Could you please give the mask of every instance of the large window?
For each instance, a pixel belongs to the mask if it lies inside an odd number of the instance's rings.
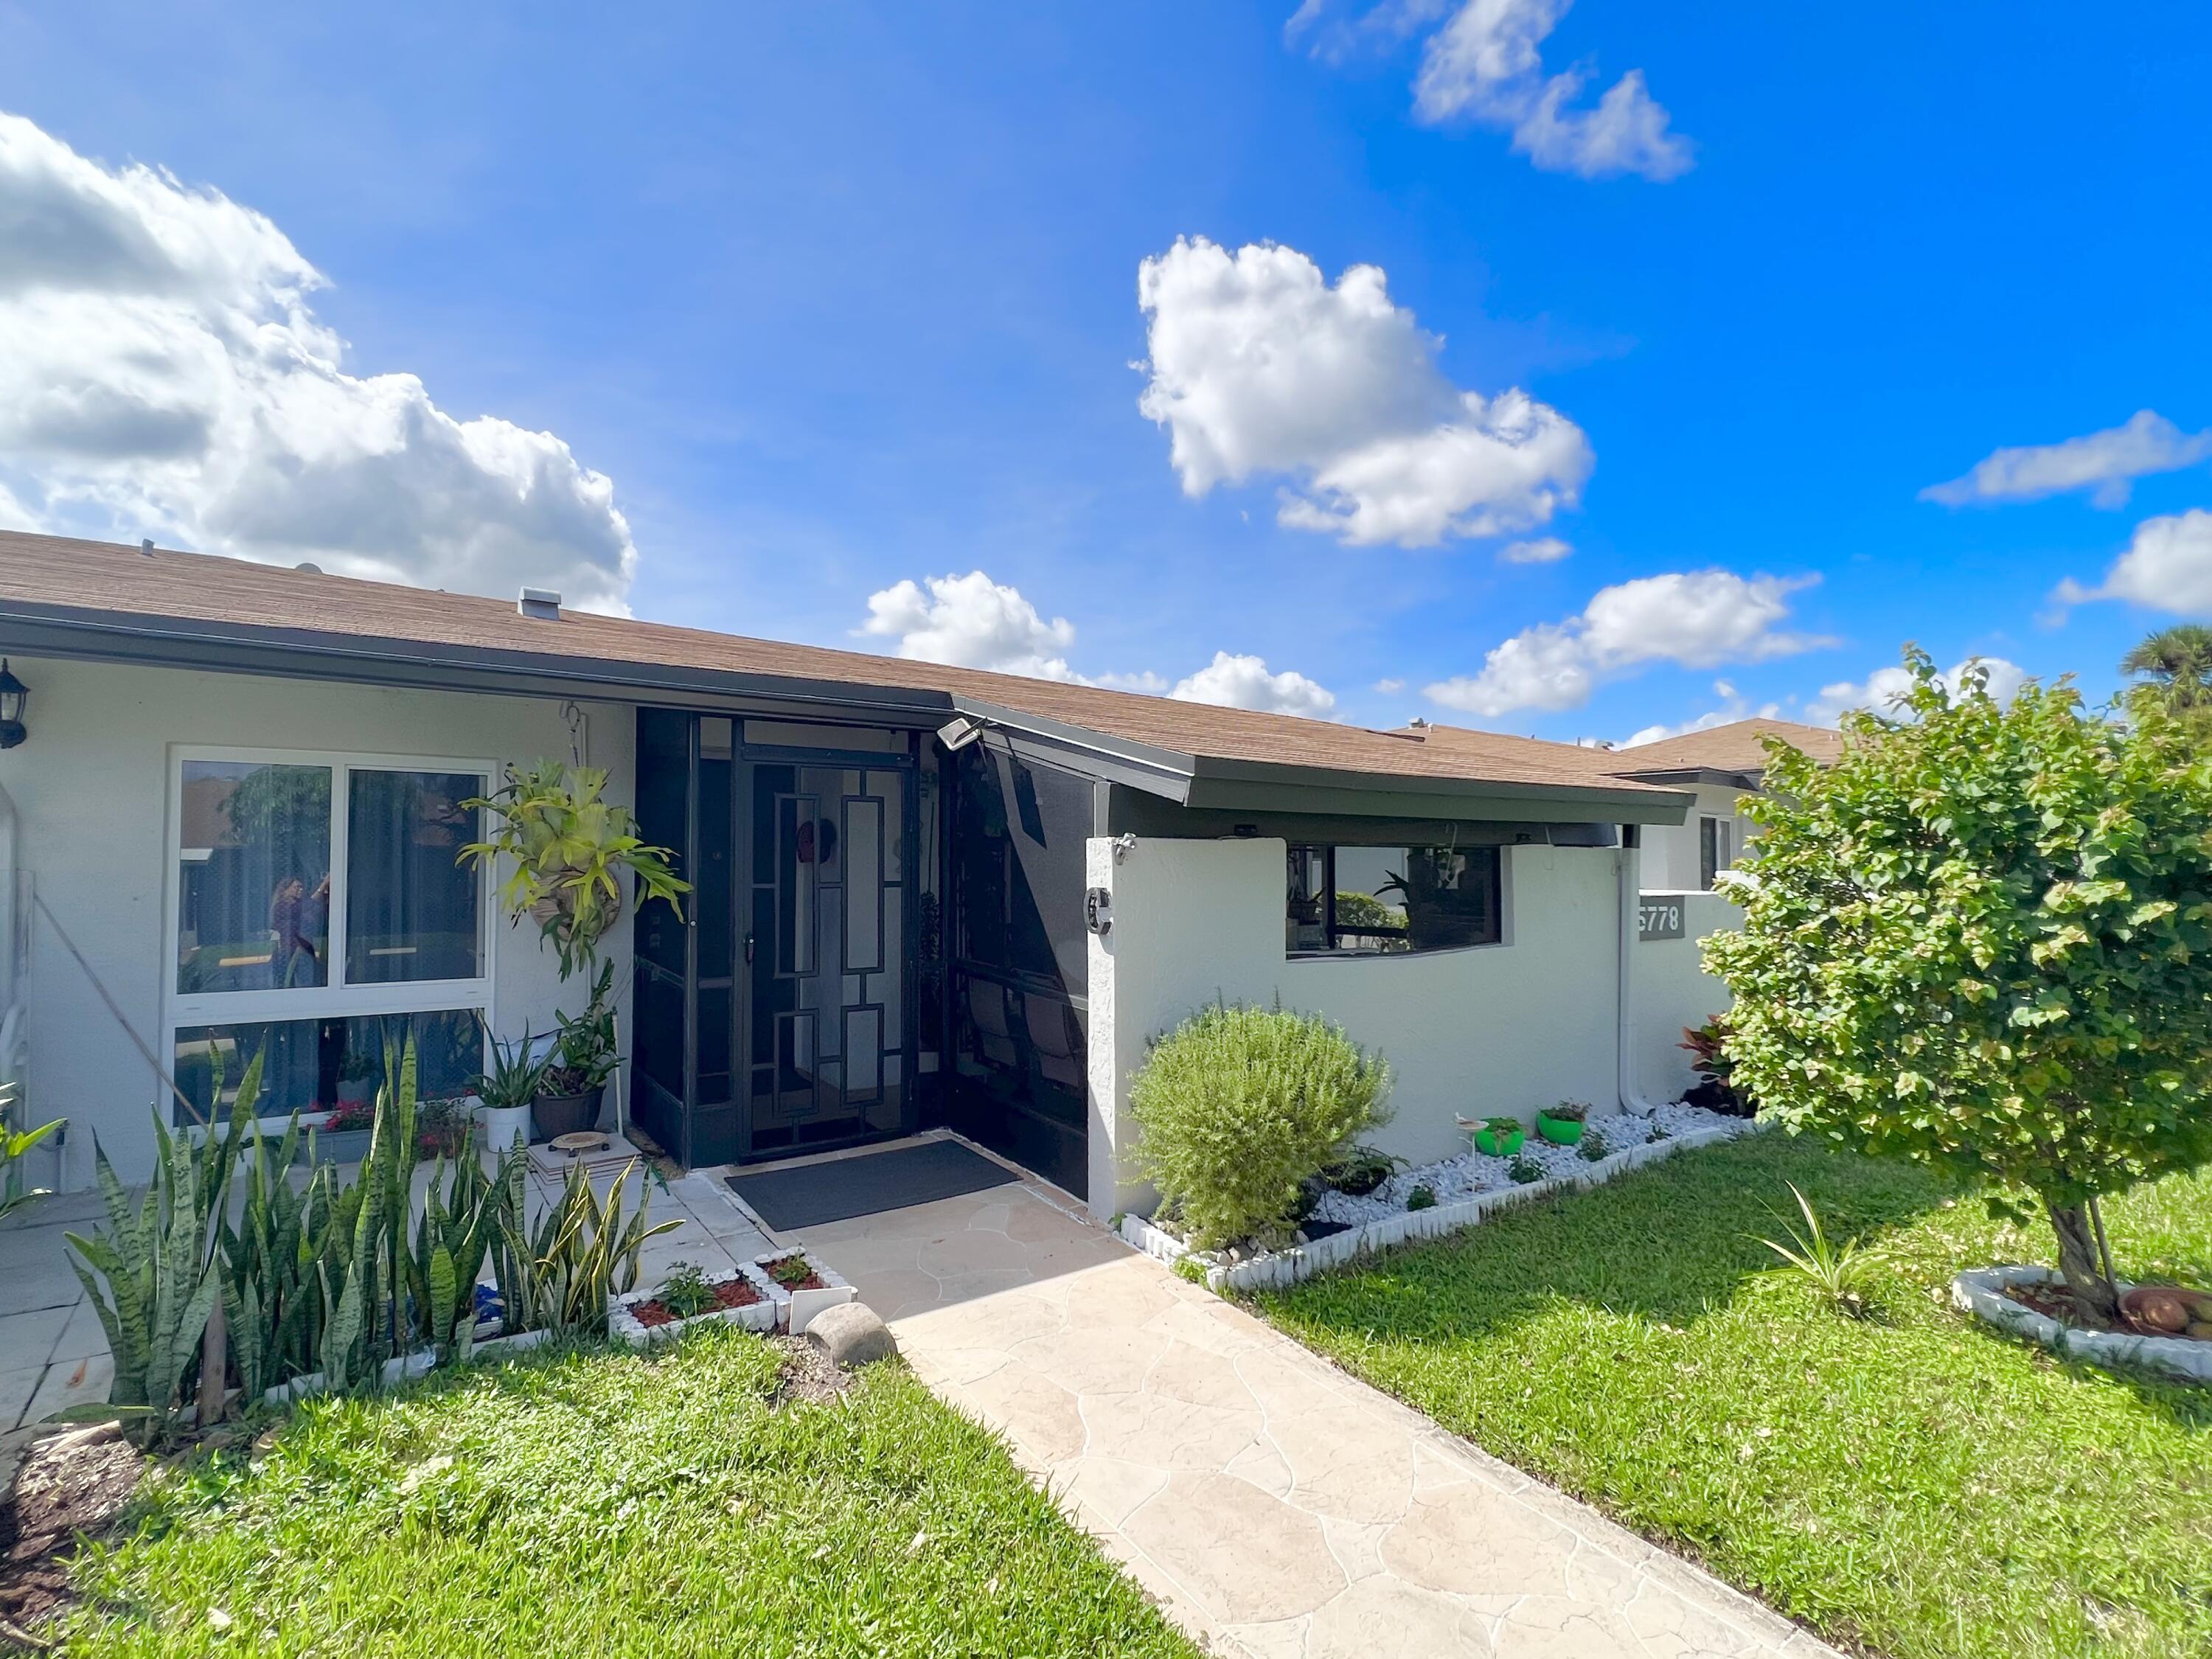
[[[1503,939],[1501,857],[1498,848],[1388,848],[1293,845],[1288,848],[1286,889],[1286,946],[1291,953],[1400,953],[1495,944]]]
[[[179,1084],[201,1109],[223,1114],[246,1061],[264,1055],[263,1115],[324,1109],[374,1092],[386,1042],[416,1036],[425,1093],[459,1092],[476,1071],[476,1013],[489,1006],[489,895],[481,871],[456,862],[460,848],[480,837],[479,811],[463,804],[487,792],[490,767],[381,758],[191,750],[176,760],[171,818],[176,875],[168,1024]]]

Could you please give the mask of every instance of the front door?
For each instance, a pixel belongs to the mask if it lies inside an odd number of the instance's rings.
[[[772,1158],[832,1145],[913,1132],[918,1122],[912,1063],[910,969],[916,908],[910,901],[913,770],[856,757],[811,761],[744,760],[738,781],[741,1018],[744,1060],[738,1087],[742,1158]]]

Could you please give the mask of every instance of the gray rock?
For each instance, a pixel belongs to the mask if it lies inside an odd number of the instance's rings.
[[[845,1368],[855,1368],[896,1356],[896,1341],[882,1320],[862,1303],[851,1302],[823,1310],[807,1326],[805,1340],[822,1348],[832,1361]]]

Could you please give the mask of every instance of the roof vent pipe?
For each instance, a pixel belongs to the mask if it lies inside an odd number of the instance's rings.
[[[524,617],[539,620],[559,620],[562,596],[558,591],[524,586],[520,591],[517,605],[518,613]]]

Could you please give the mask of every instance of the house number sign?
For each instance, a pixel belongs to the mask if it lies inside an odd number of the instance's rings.
[[[1642,901],[1638,908],[1638,937],[1641,941],[1678,939],[1685,937],[1684,908],[1679,898]]]

